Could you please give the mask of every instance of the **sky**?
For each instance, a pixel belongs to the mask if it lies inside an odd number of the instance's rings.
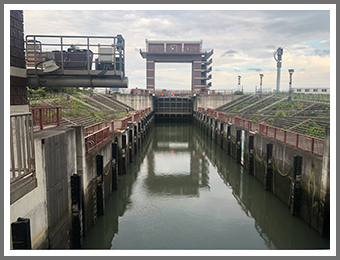
[[[195,10],[173,10],[173,5],[167,8],[163,5],[157,7],[142,5],[143,10],[129,6],[106,5],[102,10],[87,10],[85,6],[79,5],[73,6],[72,10],[46,10],[54,8],[48,5],[26,5],[24,9],[24,35],[55,35],[114,36],[121,34],[125,40],[126,74],[129,80],[129,88],[146,88],[146,60],[141,57],[139,50],[146,47],[145,40],[168,40],[203,41],[203,49],[214,49],[212,68],[212,89],[224,90],[237,89],[238,76],[241,76],[241,85],[246,92],[253,92],[260,83],[259,74],[263,74],[263,90],[271,90],[276,88],[277,65],[273,55],[279,47],[283,48],[280,91],[287,91],[289,87],[289,76],[288,69],[294,69],[292,87],[308,87],[329,88],[331,83],[330,78],[330,34],[331,14],[329,5],[315,7],[308,5],[303,6],[313,10],[306,10],[298,9],[293,6],[267,5],[252,6],[242,5],[237,6],[221,5],[213,10],[208,9],[217,6],[197,5]],[[155,80],[156,89],[182,89],[189,90],[191,86],[191,63],[156,63]],[[241,10],[245,7],[249,10]]]

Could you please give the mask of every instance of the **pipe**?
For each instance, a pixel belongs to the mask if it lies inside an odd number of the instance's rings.
[[[46,87],[105,87],[124,88],[128,88],[128,77],[121,78],[114,77],[104,77],[98,78],[94,77],[90,78],[89,76],[58,76],[40,77],[40,84],[39,79],[35,76],[27,76],[27,85],[31,87],[40,87],[42,83],[42,85]]]

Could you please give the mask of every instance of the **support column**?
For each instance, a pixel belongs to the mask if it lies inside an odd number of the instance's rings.
[[[147,86],[147,90],[155,91],[155,62],[153,60],[149,60],[149,58],[147,58],[146,61],[146,68]]]
[[[72,239],[71,244],[72,242],[72,248],[76,249],[80,249],[82,247],[83,241],[83,220],[82,199],[82,187],[81,182],[82,184],[81,175],[79,174],[73,174],[71,177],[71,195],[72,217],[72,236],[71,234]]]
[[[241,163],[241,131],[243,130],[237,130],[236,135],[236,163]]]

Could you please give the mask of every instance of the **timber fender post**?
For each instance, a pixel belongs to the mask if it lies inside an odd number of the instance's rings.
[[[113,142],[112,145],[112,188],[113,190],[117,190],[118,186],[118,146],[117,142]]]
[[[228,125],[227,130],[227,134],[226,149],[227,155],[231,155],[231,125]]]
[[[236,135],[236,163],[241,163],[241,131],[243,130],[237,130]]]
[[[272,158],[273,148],[273,144],[269,143],[267,144],[266,163],[265,168],[264,185],[264,189],[267,191],[272,191],[272,185],[273,173]]]
[[[97,177],[97,214],[100,215],[104,215],[105,209],[105,201],[104,182],[104,172],[103,155],[97,155],[96,157]]]
[[[293,173],[291,187],[290,207],[291,214],[294,215],[299,215],[300,208],[301,188],[301,177],[302,161],[302,157],[299,155],[295,155],[294,158],[293,169]]]
[[[132,128],[130,128],[128,134],[128,138],[129,136],[128,141],[129,157],[129,163],[132,163],[133,149],[132,144],[133,146],[133,132]]]
[[[72,248],[77,249],[78,249],[82,248],[83,242],[83,219],[82,198],[82,182],[81,175],[79,174],[73,174],[71,177],[71,195],[72,217],[72,230],[71,234],[72,239],[71,244],[72,244]]]
[[[248,174],[252,176],[254,176],[254,135],[250,135],[249,137],[249,141],[248,152],[249,153],[248,160],[248,166],[249,164],[248,170]]]

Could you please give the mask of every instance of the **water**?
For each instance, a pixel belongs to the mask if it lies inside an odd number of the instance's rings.
[[[119,188],[110,197],[107,202],[105,215],[98,218],[97,224],[91,229],[85,238],[83,248],[88,249],[196,249],[233,249],[237,250],[250,249],[318,249],[329,248],[329,240],[321,237],[300,219],[291,216],[287,207],[272,194],[264,190],[262,184],[253,177],[244,172],[243,168],[192,124],[156,124],[142,148],[129,166],[127,174],[119,177]]]

